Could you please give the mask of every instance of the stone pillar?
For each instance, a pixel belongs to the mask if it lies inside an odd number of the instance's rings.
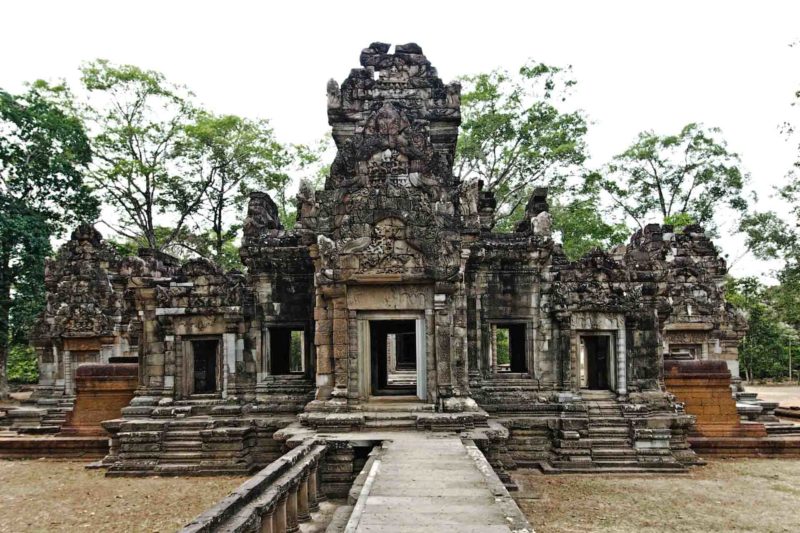
[[[348,368],[349,344],[347,304],[346,299],[343,294],[339,294],[332,300],[333,308],[333,322],[332,326],[333,334],[334,384],[333,396],[347,399],[348,391]]]
[[[322,488],[321,473],[321,469],[322,465],[320,461],[317,465],[315,469],[315,473],[316,497],[317,502],[322,502],[327,500],[327,497],[324,492]]]
[[[297,496],[297,517],[299,522],[304,522],[310,520],[309,503],[309,478],[310,474],[309,470],[306,470],[298,487]]]
[[[263,513],[261,517],[261,525],[259,533],[275,533],[273,527],[274,515],[277,508],[273,507]]]
[[[617,394],[620,396],[627,396],[627,384],[626,375],[627,371],[626,354],[626,331],[623,320],[623,325],[617,329],[617,358]]]
[[[317,293],[314,312],[315,328],[314,342],[316,347],[316,370],[317,400],[329,400],[333,386],[332,340],[332,311],[329,307],[330,304],[322,293]]]
[[[315,463],[311,468],[308,478],[308,507],[310,512],[315,512],[319,511],[318,496],[318,463]]]
[[[283,495],[276,505],[273,515],[272,528],[273,533],[285,533],[287,530],[287,517],[286,513],[287,495]]]
[[[387,367],[389,372],[395,372],[397,368],[396,350],[397,338],[395,334],[388,334],[387,337],[387,360],[388,358]]]
[[[296,485],[289,489],[288,496],[286,500],[286,533],[295,533],[299,531],[297,497],[298,486]]]
[[[74,369],[70,350],[65,350],[63,351],[64,385],[64,390],[66,395],[71,396],[75,394]]]

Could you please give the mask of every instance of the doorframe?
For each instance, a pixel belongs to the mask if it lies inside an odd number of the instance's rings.
[[[220,335],[199,335],[195,336],[182,336],[181,341],[183,361],[183,375],[181,380],[182,398],[190,398],[195,395],[194,386],[194,356],[193,341],[217,341],[216,350],[215,363],[216,367],[215,378],[215,386],[216,390],[212,393],[207,393],[202,395],[210,394],[219,395],[221,398],[224,383],[223,374],[222,356],[223,350],[223,337]]]
[[[614,392],[618,392],[618,371],[617,356],[618,342],[616,342],[617,332],[608,330],[600,331],[584,331],[578,332],[578,388],[584,390],[608,390]],[[581,352],[581,345],[585,346],[583,339],[586,337],[606,337],[608,345],[608,355],[606,367],[608,385],[608,389],[590,389],[588,386],[588,352],[586,355],[587,358],[585,367]],[[587,372],[587,387],[583,386],[581,376],[583,372]]]
[[[417,387],[416,395],[419,400],[427,402],[427,352],[426,329],[426,314],[423,310],[416,312],[402,311],[398,312],[384,311],[359,311],[357,315],[358,349],[358,386],[359,396],[366,401],[373,397],[372,392],[370,321],[389,320],[415,320],[416,373]]]

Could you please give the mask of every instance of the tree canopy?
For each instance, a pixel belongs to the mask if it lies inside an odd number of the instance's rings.
[[[533,188],[539,186],[550,186],[554,192],[563,188],[568,176],[578,173],[586,158],[585,136],[587,129],[586,119],[580,111],[561,110],[575,84],[570,70],[529,61],[514,74],[502,70],[462,77],[462,122],[457,146],[455,173],[463,179],[480,179],[485,189],[494,192],[497,201],[496,222],[499,230],[510,230],[519,218]]]
[[[651,222],[680,225],[699,223],[712,232],[719,226],[720,208],[727,207],[740,215],[749,208],[743,192],[748,177],[743,171],[737,154],[730,152],[718,129],[690,123],[677,134],[661,136],[651,132],[640,133],[636,141],[601,170],[590,175],[589,184],[599,187],[610,199],[614,207],[640,228]]]
[[[188,218],[199,206],[209,185],[207,177],[195,175],[182,166],[174,148],[185,136],[187,127],[196,115],[191,93],[185,88],[167,81],[161,73],[129,65],[116,65],[104,60],[97,60],[81,66],[82,81],[91,98],[84,110],[90,129],[95,157],[91,178],[102,197],[119,215],[118,222],[103,221],[117,233],[130,239],[141,240],[149,247],[161,250],[171,244],[184,228]],[[169,218],[172,231],[162,236],[157,235],[158,217]]]
[[[6,368],[10,340],[20,341],[32,318],[40,311],[43,299],[44,260],[51,252],[51,238],[61,233],[67,225],[80,221],[95,219],[99,205],[83,180],[93,154],[82,122],[75,112],[69,91],[65,85],[49,85],[41,80],[30,85],[26,93],[15,95],[0,89],[0,211],[3,215],[0,219],[0,398],[8,395]]]

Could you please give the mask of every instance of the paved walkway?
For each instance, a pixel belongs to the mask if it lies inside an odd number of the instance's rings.
[[[385,532],[438,532],[457,531],[461,533],[476,532],[533,532],[516,505],[481,453],[471,444],[466,445],[455,435],[409,432],[394,434],[385,442],[383,452],[374,462],[349,522],[346,531],[354,533]]]
[[[793,406],[800,407],[800,386],[792,385],[767,385],[763,386],[749,385],[745,385],[745,391],[757,393],[759,399],[772,402],[778,402],[781,407],[789,407]]]

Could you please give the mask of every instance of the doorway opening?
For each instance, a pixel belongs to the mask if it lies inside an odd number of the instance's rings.
[[[614,361],[612,346],[613,335],[580,335],[580,369],[581,388],[592,390],[613,390],[615,384]]]
[[[496,324],[492,326],[493,340],[494,351],[496,355],[496,372],[524,373],[528,371],[527,367],[526,346],[526,336],[525,334],[526,324],[522,323],[512,323],[510,324]]]
[[[217,364],[218,344],[218,340],[197,340],[192,341],[193,385],[193,394],[208,394],[217,392]]]
[[[305,372],[305,336],[303,328],[277,327],[269,327],[269,359],[270,365],[269,372],[273,375],[302,374]]]
[[[405,395],[417,395],[417,356],[416,327],[415,320],[369,320],[370,331],[371,371],[371,394],[378,396]]]

